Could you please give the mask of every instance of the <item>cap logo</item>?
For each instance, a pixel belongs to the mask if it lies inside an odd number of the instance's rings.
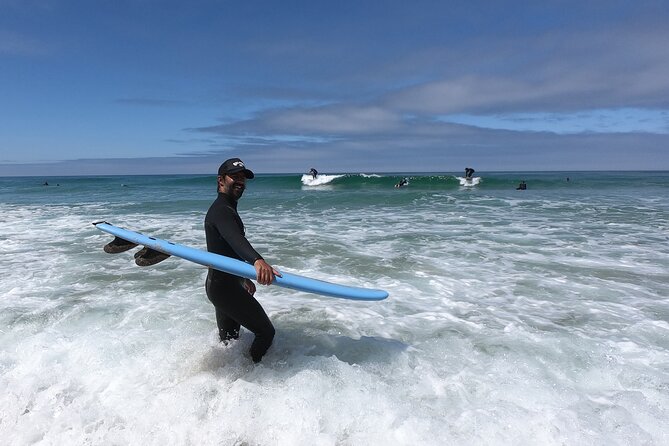
[[[239,161],[232,162],[233,166],[238,167],[245,167],[243,162]]]

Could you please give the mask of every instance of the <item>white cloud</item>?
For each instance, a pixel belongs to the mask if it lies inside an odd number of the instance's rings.
[[[267,120],[267,125],[271,128],[280,130],[284,132],[342,134],[380,132],[396,128],[399,123],[399,116],[395,112],[375,106],[364,106],[360,107],[350,106],[344,107],[334,106],[332,107],[322,107],[314,109],[297,109],[275,114]]]
[[[622,28],[568,33],[548,33],[531,40],[523,39],[474,40],[454,49],[435,48],[397,63],[402,66],[410,66],[416,72],[432,73],[429,79],[397,91],[389,91],[384,101],[389,107],[420,113],[458,113],[514,111],[519,112],[560,112],[604,108],[669,108],[669,44],[669,28]]]

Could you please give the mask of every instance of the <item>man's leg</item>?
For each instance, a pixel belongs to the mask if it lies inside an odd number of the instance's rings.
[[[219,334],[220,340],[224,342],[231,340],[238,339],[239,337],[240,324],[233,319],[227,316],[221,308],[215,307],[216,311],[216,317],[217,325],[219,330]]]
[[[275,334],[275,329],[261,305],[243,286],[241,282],[235,281],[216,281],[208,279],[206,285],[207,296],[216,308],[217,323],[221,340],[236,339],[239,335],[239,326],[243,326],[253,332],[256,336],[249,351],[254,362],[259,362],[271,345]]]

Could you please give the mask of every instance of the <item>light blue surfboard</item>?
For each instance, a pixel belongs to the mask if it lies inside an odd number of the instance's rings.
[[[105,222],[92,223],[99,229],[121,239],[149,248],[153,250],[178,257],[202,265],[245,278],[256,280],[256,272],[254,267],[246,262],[183,245],[176,244],[169,241],[151,237],[115,226]],[[274,284],[288,288],[328,296],[347,299],[371,301],[382,300],[388,297],[388,293],[383,290],[346,286],[323,281],[281,271],[283,277],[276,277]]]

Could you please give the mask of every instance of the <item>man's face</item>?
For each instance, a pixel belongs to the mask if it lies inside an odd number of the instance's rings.
[[[232,197],[236,200],[240,199],[245,189],[246,179],[244,172],[241,172],[231,174],[226,174],[223,178],[223,191]]]

